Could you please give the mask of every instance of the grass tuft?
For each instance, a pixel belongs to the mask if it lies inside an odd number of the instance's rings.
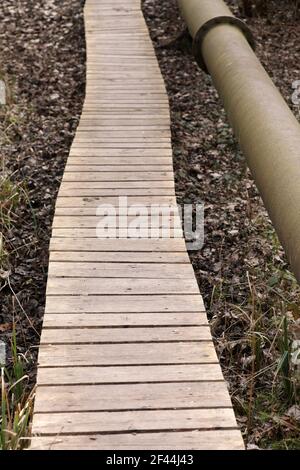
[[[11,343],[12,366],[9,370],[2,365],[1,368],[1,406],[0,429],[0,450],[22,450],[28,445],[30,433],[30,423],[33,411],[34,391],[28,395],[27,385],[28,377],[25,373],[24,364],[25,359],[17,351],[17,345],[15,328],[14,326]]]

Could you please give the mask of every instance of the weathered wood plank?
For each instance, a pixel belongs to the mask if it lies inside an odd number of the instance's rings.
[[[103,204],[109,204],[118,207],[120,203],[119,198],[107,197],[67,197],[59,196],[57,199],[56,207],[66,207],[64,208],[72,207],[76,208],[93,207],[97,207]],[[151,206],[152,205],[170,205],[177,206],[177,202],[175,196],[148,196],[146,197],[140,196],[131,197],[130,202],[133,205]],[[106,180],[113,179],[113,175],[110,173],[84,173],[65,173],[64,179],[70,181],[74,181],[82,179],[83,181],[102,180]],[[114,173],[117,177],[117,179],[122,177],[127,180],[139,178],[134,173],[130,174],[122,173],[124,174]],[[156,175],[160,175],[157,171]],[[163,174],[167,176],[167,173]],[[152,179],[155,179],[154,175]]]
[[[86,197],[90,196],[103,197],[101,196],[107,197],[111,196],[116,197],[127,196],[130,204],[130,197],[135,196],[174,196],[173,188],[156,188],[134,189],[134,188],[130,190],[125,188],[106,188],[108,189],[100,188],[92,188],[93,184],[88,185],[91,187],[82,188],[74,187],[68,188],[65,183],[60,189],[59,196],[64,197],[76,196],[77,197]]]
[[[236,428],[236,423],[232,409],[208,409],[200,410],[195,409],[191,410],[157,410],[113,412],[96,412],[36,414],[34,422],[33,432],[38,434],[55,435],[76,434],[126,431],[135,432],[139,431],[176,430],[221,429],[219,428],[229,429]],[[168,393],[172,393],[171,386]]]
[[[68,172],[64,173],[63,182],[67,181],[70,182],[86,182],[119,181],[138,181],[142,182],[146,180],[155,182],[162,181],[173,181],[173,172],[142,172],[144,171],[136,172],[122,172],[124,173],[115,172],[111,173],[107,172],[98,172],[96,173],[82,172],[76,171],[78,172]],[[160,204],[169,203],[168,200],[164,202],[164,198],[162,196],[160,200],[154,200],[152,201]],[[140,201],[136,201],[141,203],[148,202],[142,199]],[[85,206],[84,202],[86,201],[82,201],[81,205]],[[81,198],[76,198],[79,200],[74,202],[78,203]],[[172,201],[176,201],[174,197]],[[147,200],[151,202],[150,198]]]
[[[99,449],[106,450],[111,450],[112,448],[116,450],[215,450],[244,450],[244,444],[239,430],[221,430],[201,431],[197,430],[189,432],[162,432],[134,434],[129,432],[124,434],[90,435],[42,437],[33,438],[31,448],[33,450],[45,449],[54,450],[78,450],[82,449],[91,450],[95,450]]]
[[[105,252],[101,251],[95,252],[73,251],[68,252],[66,251],[52,251],[50,254],[50,263],[57,261],[93,263],[150,263],[153,267],[157,263],[176,264],[189,263],[189,258],[186,252],[171,252],[173,253],[165,252],[158,253],[152,252]],[[180,271],[180,266],[177,266],[177,270]]]
[[[96,296],[90,295],[68,296],[56,295],[48,297],[46,303],[46,312],[51,313],[67,313],[71,312],[76,313],[84,312],[89,313],[125,313],[168,312],[199,312],[204,310],[203,302],[200,295],[196,295],[108,295]]]
[[[75,166],[80,165],[80,170],[83,165],[88,166],[92,165],[94,166],[98,165],[102,167],[105,165],[112,166],[141,166],[144,168],[145,165],[154,166],[163,166],[172,165],[172,161],[171,157],[93,157],[91,161],[89,158],[83,157],[77,157],[73,156],[68,159],[68,165]]]
[[[170,149],[170,145],[168,142],[160,141],[156,141],[148,142],[144,139],[140,139],[129,140],[126,142],[124,142],[120,139],[113,140],[109,138],[109,141],[103,141],[95,139],[91,139],[91,141],[82,141],[78,140],[74,141],[72,148],[73,152],[75,149],[79,151],[82,149],[118,149],[153,149],[157,150]]]
[[[95,262],[91,263],[69,262],[57,262],[51,261],[49,267],[48,277],[61,277],[108,278],[123,278],[168,279],[194,279],[194,272],[190,264],[184,264],[179,267],[175,264],[168,264],[134,263],[99,263]]]
[[[160,205],[148,203],[141,206],[132,204],[135,199],[135,196],[128,196],[127,199],[122,196],[118,196],[115,200],[118,204],[103,204],[98,206],[84,207],[56,207],[56,217],[101,217],[107,215],[116,215],[116,224],[124,225],[124,220],[132,220],[132,218],[141,215],[147,216],[146,212],[154,217],[153,224],[156,228],[157,224],[156,218],[159,217],[159,221],[167,220],[167,217],[173,217],[177,224],[179,221],[180,217],[177,205],[170,204]]]
[[[207,325],[207,319],[204,311],[194,312],[176,312],[138,313],[86,313],[84,310],[79,313],[75,313],[71,311],[64,313],[47,313],[45,316],[43,326],[44,329],[48,328],[52,329],[59,328],[72,328],[125,327],[138,327],[161,326],[203,326]]]
[[[50,245],[50,251],[63,251],[67,252],[72,251],[78,251],[103,252],[107,251],[112,252],[131,252],[135,253],[140,252],[186,252],[186,246],[184,240],[164,240],[146,239],[136,240],[132,239],[120,240],[109,239],[105,240],[101,239],[91,241],[89,240],[84,240],[73,238],[65,240],[57,239],[52,239]]]
[[[149,129],[145,126],[146,127],[141,126],[135,130],[130,127],[127,131],[125,130],[111,129],[110,127],[106,128],[98,128],[95,126],[89,130],[83,129],[80,126],[77,130],[77,141],[83,142],[89,140],[90,138],[108,141],[112,141],[116,140],[120,141],[124,139],[127,141],[150,141],[151,138],[155,142],[160,141],[160,139],[167,139],[170,143],[170,131],[163,129],[160,130],[156,129]],[[148,159],[145,159],[145,163],[147,163]],[[171,157],[168,159],[172,161]]]
[[[95,344],[112,343],[149,342],[204,341],[211,341],[211,336],[209,326],[204,327],[173,327],[133,328],[100,328],[94,329],[88,328],[60,329],[58,332],[57,329],[47,329],[43,331],[41,338],[41,344]]]
[[[149,235],[152,231],[153,235],[156,229],[176,229],[179,233],[181,230],[181,220],[179,215],[166,212],[162,214],[158,213],[155,215],[148,215],[145,208],[145,212],[139,210],[133,215],[133,211],[128,215],[122,214],[122,207],[115,209],[113,208],[113,212],[109,214],[110,220],[106,219],[109,213],[108,213],[107,205],[97,212],[97,216],[88,215],[88,213],[79,215],[56,216],[53,222],[53,229],[68,229],[72,228],[77,229],[93,229],[96,237],[96,229],[100,223],[109,222],[111,226],[125,228],[123,227],[133,228],[140,223],[142,223],[144,228],[149,230]],[[79,235],[74,230],[74,234]]]
[[[87,239],[106,238],[107,236],[105,231],[103,231],[99,234],[95,228],[54,228],[52,231],[52,237],[57,238],[66,238],[75,237],[78,239]],[[162,239],[180,239],[183,237],[183,233],[181,229],[163,227],[163,228],[149,226],[148,228],[132,232],[135,238],[142,238],[146,236],[150,236],[154,233],[156,237],[160,237]],[[117,233],[125,228],[116,226],[117,239],[127,239],[130,232],[130,229],[124,233]]]
[[[111,367],[85,367],[83,372],[82,368],[71,367],[59,368],[40,368],[37,381],[39,386],[69,385],[92,385],[109,384],[150,383],[173,382],[179,383],[184,382],[213,382],[213,386],[216,381],[224,383],[220,366],[217,364],[187,364],[183,365],[177,364],[178,365],[135,366],[119,367],[115,366]],[[228,399],[228,394],[224,393],[219,398]],[[49,400],[50,394],[48,389]]]
[[[150,157],[154,156],[163,157],[168,157],[172,156],[172,152],[169,148],[161,149],[152,149],[142,148],[138,146],[135,148],[113,148],[109,149],[94,148],[90,149],[86,148],[71,148],[70,155],[73,156],[84,157],[82,156],[93,157],[102,157],[100,156],[109,157],[135,157]]]
[[[169,129],[168,126],[169,118],[163,118],[152,117],[144,118],[146,117],[133,118],[129,116],[125,117],[121,116],[107,116],[103,117],[100,115],[90,113],[80,120],[80,129],[85,130],[88,128],[88,130],[95,129],[118,128],[123,129],[125,128],[135,130],[140,127],[150,130],[154,129]],[[110,89],[113,91],[119,92],[123,90],[118,87],[114,86],[112,87],[108,85],[103,85],[102,89],[103,88],[107,90]]]
[[[140,122],[134,125],[129,125],[124,122],[123,124],[115,124],[113,121],[111,124],[107,124],[99,119],[96,118],[92,120],[82,119],[77,129],[80,132],[101,132],[105,133],[122,132],[126,132],[127,128],[129,135],[134,135],[137,133],[145,135],[150,135],[151,133],[159,135],[163,132],[170,133],[170,129],[168,128],[167,124],[163,124],[159,125],[154,123],[150,124],[146,122]],[[119,93],[116,89],[114,93]]]
[[[53,228],[96,228],[99,222],[103,219],[103,215],[106,215],[105,209],[104,209],[101,216],[100,210],[98,216],[91,216],[84,214],[80,216],[70,216],[72,215],[60,216],[56,215],[53,222]],[[158,214],[158,219],[157,221],[152,217],[148,215],[143,216],[143,220],[149,224],[149,227],[174,227],[181,228],[181,221],[178,215],[169,214],[167,211],[165,214]],[[136,220],[136,216],[141,214],[137,212],[135,215],[131,215],[131,213],[125,217],[120,215],[120,207],[116,214],[116,226],[126,226]]]
[[[65,168],[65,174],[69,172],[72,173],[81,172],[79,173],[89,172],[87,173],[107,172],[111,173],[116,172],[138,172],[142,171],[149,172],[171,172],[173,169],[171,164],[164,164],[162,163],[154,165],[149,164],[147,165],[129,164],[131,165],[113,165],[105,163],[94,164],[92,161],[89,165],[85,164],[74,164],[70,161]]]
[[[61,188],[70,189],[78,188],[85,189],[89,188],[100,189],[124,189],[128,190],[128,194],[123,194],[129,196],[130,196],[130,190],[132,191],[136,189],[152,190],[161,189],[172,189],[172,193],[169,195],[175,195],[174,180],[170,180],[166,181],[119,181],[103,181],[81,182],[69,182],[65,181]]]
[[[86,295],[130,295],[171,294],[197,294],[199,290],[197,283],[195,279],[163,279],[111,278],[110,279],[104,278],[100,281],[96,278],[82,278],[79,279],[75,278],[49,278],[47,286],[47,295],[71,295],[75,296]]]
[[[153,384],[148,383],[101,385],[60,386],[56,388],[54,393],[52,387],[42,387],[35,404],[35,413],[48,413],[102,411],[111,410],[112,403],[116,403],[119,410],[141,410],[183,408],[199,409],[208,408],[230,408],[231,404],[224,381],[220,382],[159,383]],[[230,424],[235,427],[234,423]],[[222,413],[222,409],[218,410]]]
[[[39,367],[95,366],[114,365],[171,364],[192,364],[217,363],[218,361],[213,344],[212,342],[186,343],[171,343],[117,344],[102,344],[101,346],[92,344],[86,345],[41,345],[39,353]]]

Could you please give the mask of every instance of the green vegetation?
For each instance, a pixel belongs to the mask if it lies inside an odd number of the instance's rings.
[[[223,279],[215,288],[211,302],[211,308],[214,312],[220,304],[227,304],[228,316],[236,321],[225,321],[226,340],[220,338],[216,340],[218,349],[227,352],[222,354],[226,374],[231,375],[231,394],[246,441],[250,435],[259,446],[282,449],[294,449],[299,443],[300,421],[300,339],[299,333],[300,307],[300,289],[294,277],[283,263],[283,253],[276,235],[267,218],[261,218],[258,223],[265,228],[265,237],[272,249],[272,255],[263,266],[250,268],[244,277],[245,284],[239,287],[249,293],[243,295],[246,300],[241,306],[231,302],[232,286],[229,281]],[[237,379],[232,380],[234,373]]]
[[[32,391],[28,397],[28,391],[26,386],[28,378],[24,371],[24,358],[19,355],[17,351],[16,335],[14,327],[11,343],[12,366],[10,370],[6,369],[3,364],[1,367],[1,405],[0,428],[0,449],[5,450],[19,450],[24,448],[28,443],[28,438],[30,434],[30,427],[29,425],[33,409],[33,402],[34,394]]]
[[[26,358],[18,353],[16,325],[13,324],[12,333],[5,335],[5,339],[10,338],[10,346],[7,352],[7,364],[0,364],[1,372],[0,448],[2,450],[16,450],[23,449],[27,445],[30,432],[30,422],[32,414],[34,393],[28,386],[28,377],[25,372]],[[0,164],[0,289],[4,289],[5,285],[10,285],[9,277],[12,269],[10,263],[11,247],[8,241],[10,231],[14,226],[18,218],[17,212],[22,204],[29,202],[28,194],[24,183],[15,181],[15,175],[10,172],[2,158]],[[0,110],[1,126],[0,124],[1,137],[0,144],[4,146],[11,143],[18,131],[20,109],[14,105],[11,89],[7,89],[7,95],[6,106],[1,106]],[[11,330],[10,325],[5,323],[0,331]]]

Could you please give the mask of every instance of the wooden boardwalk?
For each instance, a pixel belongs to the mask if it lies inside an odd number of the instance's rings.
[[[32,449],[243,449],[243,441],[237,426],[230,399],[213,344],[204,307],[180,228],[175,228],[171,238],[103,239],[96,237],[97,216],[96,209],[101,203],[118,204],[118,196],[127,196],[129,203],[154,204],[176,204],[171,148],[169,108],[165,87],[141,10],[140,0],[87,0],[85,10],[87,45],[87,92],[81,121],[69,156],[57,202],[52,235],[46,310],[39,357],[38,381],[34,415]],[[180,222],[176,212],[172,217],[176,227]]]

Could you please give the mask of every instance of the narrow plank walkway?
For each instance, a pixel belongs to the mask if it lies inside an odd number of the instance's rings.
[[[141,9],[140,0],[87,0],[85,10],[87,45],[87,92],[82,117],[70,154],[57,201],[52,235],[46,310],[39,357],[38,381],[34,415],[32,449],[243,449],[243,441],[237,426],[230,399],[213,344],[203,303],[187,252],[177,213],[172,216],[174,227],[172,238],[106,239],[96,238],[97,215],[96,208],[102,203],[117,204],[119,196],[127,196],[130,203],[151,204],[176,204],[171,145],[169,107],[164,84]]]

